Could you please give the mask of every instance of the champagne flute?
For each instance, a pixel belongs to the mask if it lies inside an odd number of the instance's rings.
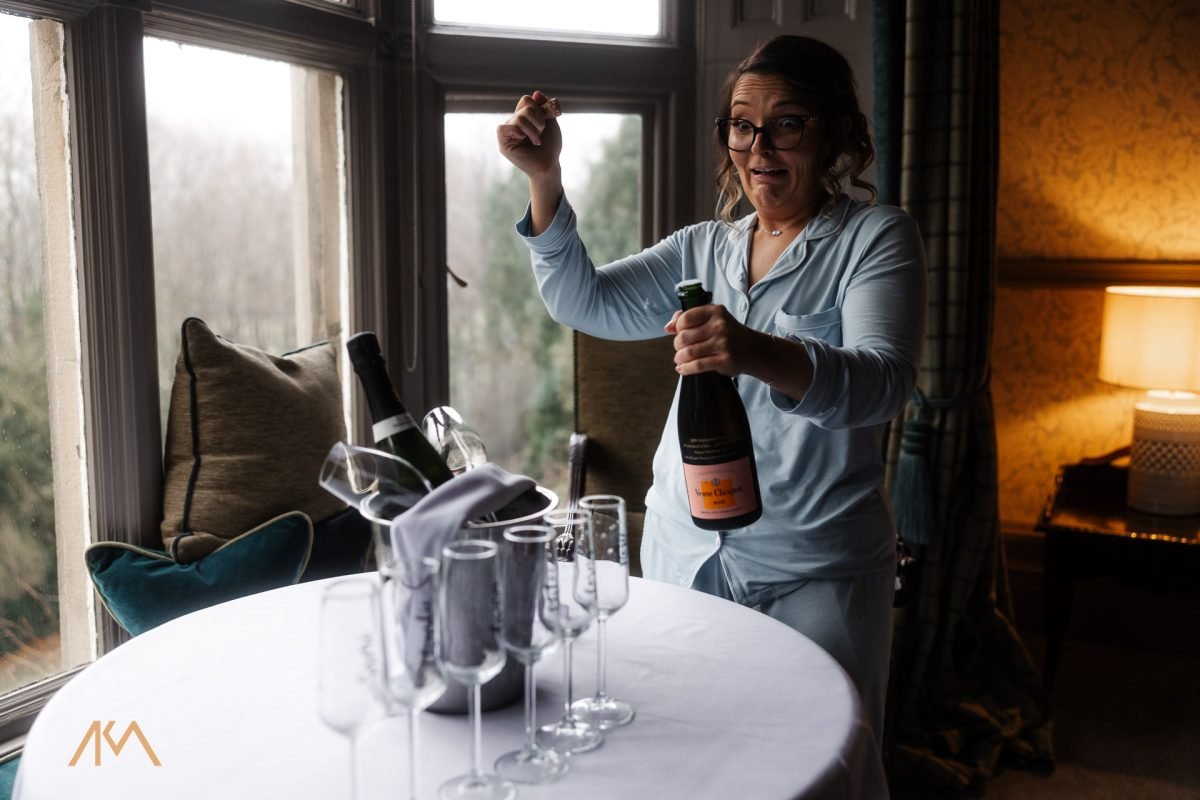
[[[445,461],[451,472],[457,475],[488,462],[486,448],[479,433],[465,423],[458,411],[449,406],[439,406],[429,411],[422,420],[422,428],[426,436]]]
[[[432,488],[427,479],[405,459],[383,451],[340,442],[333,445],[324,460],[318,481],[322,487],[351,506],[380,519],[389,520],[416,504]]]
[[[524,665],[525,685],[525,742],[522,749],[502,755],[495,763],[497,773],[511,780],[528,783],[547,783],[563,777],[568,769],[567,757],[553,750],[540,747],[536,741],[536,688],[534,663],[557,645],[558,637],[554,629],[546,625],[538,611],[538,606],[548,587],[547,574],[557,568],[553,545],[554,529],[548,526],[519,525],[505,529],[500,554],[500,591],[502,612],[501,641],[510,654]]]
[[[379,592],[374,582],[367,579],[351,579],[335,582],[324,589],[320,605],[318,663],[318,711],[323,723],[349,738],[350,750],[350,799],[356,798],[358,768],[356,754],[357,735],[376,707],[380,688],[380,663]]]
[[[629,561],[625,502],[621,497],[613,495],[591,495],[581,498],[578,508],[592,512],[597,591],[597,690],[594,696],[576,701],[572,707],[577,718],[604,731],[633,721],[635,713],[629,703],[609,696],[606,692],[606,620],[626,604],[629,593]]]
[[[471,768],[467,774],[449,780],[440,787],[439,794],[443,800],[462,800],[466,798],[481,800],[508,800],[517,796],[513,783],[481,771],[482,741],[480,711],[480,686],[500,673],[507,659],[498,635],[497,556],[499,546],[487,540],[466,539],[447,544],[442,551],[442,579],[438,594],[438,613],[441,621],[438,658],[446,675],[468,687],[469,710],[473,735]]]
[[[591,512],[575,509],[551,511],[542,519],[556,534],[553,544],[555,569],[547,570],[547,590],[544,594],[539,612],[545,625],[556,631],[563,641],[564,679],[564,715],[558,722],[541,727],[536,734],[537,744],[564,753],[580,753],[595,749],[603,743],[603,735],[600,730],[577,719],[572,710],[572,644],[589,626],[597,613],[596,585]]]
[[[445,692],[446,684],[436,659],[438,637],[436,608],[439,562],[433,558],[426,558],[413,565],[393,560],[381,561],[380,570],[383,580],[381,595],[383,614],[383,683],[390,713],[407,712],[409,728],[409,798],[416,800],[419,781],[419,714]]]

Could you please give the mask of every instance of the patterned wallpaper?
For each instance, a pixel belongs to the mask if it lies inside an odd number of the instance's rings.
[[[1200,260],[1200,4],[1194,0],[1005,0],[1001,5],[1001,151],[998,226],[998,242],[1002,258]]]
[[[1101,383],[1097,377],[1103,289],[1034,289],[1000,288],[996,304],[996,332],[992,352],[992,388],[996,418],[1001,521],[1008,525],[1032,528],[1051,489],[1058,465],[1105,453],[1130,442],[1134,401],[1141,392]]]
[[[1001,5],[1001,154],[997,233],[1001,258],[1200,260],[1200,4],[1193,0],[1118,0],[1094,3],[1089,0],[1006,0]],[[993,389],[997,420],[1001,519],[1005,524],[1031,527],[1043,505],[1058,465],[1106,452],[1130,441],[1134,391],[1102,384],[1096,377],[1103,292],[1098,288],[1050,289],[1011,286],[998,290],[993,348]]]

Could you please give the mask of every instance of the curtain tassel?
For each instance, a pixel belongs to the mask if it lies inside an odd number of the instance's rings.
[[[896,524],[902,538],[914,546],[927,546],[932,543],[935,533],[932,486],[930,471],[929,449],[934,433],[932,424],[920,419],[911,419],[904,422],[901,445],[896,474],[892,490],[892,502],[896,517]]]

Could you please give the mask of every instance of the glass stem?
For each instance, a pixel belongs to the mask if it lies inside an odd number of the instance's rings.
[[[418,727],[420,710],[412,708],[409,714],[409,756],[410,778],[409,782],[410,794],[410,800],[418,800]]]
[[[573,695],[572,672],[572,639],[566,637],[563,641],[564,659],[564,686],[565,692],[564,709],[564,720],[573,720],[573,715],[571,709]]]
[[[473,731],[471,776],[478,781],[483,776],[482,767],[482,743],[480,709],[481,699],[481,686],[478,682],[472,686],[470,698],[470,712]]]
[[[349,795],[350,800],[356,800],[357,796],[357,773],[358,769],[357,758],[357,737],[356,732],[349,736],[350,785]]]
[[[525,667],[525,717],[526,749],[533,752],[536,748],[535,734],[536,722],[536,701],[535,688],[536,682],[532,663],[527,663]]]
[[[602,700],[606,698],[606,621],[604,618],[598,618],[597,623],[597,687],[596,700]]]

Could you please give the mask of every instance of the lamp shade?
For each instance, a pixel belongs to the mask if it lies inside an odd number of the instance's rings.
[[[1105,289],[1099,379],[1110,383],[1137,388],[1200,391],[1200,287],[1167,287],[1116,286]]]

